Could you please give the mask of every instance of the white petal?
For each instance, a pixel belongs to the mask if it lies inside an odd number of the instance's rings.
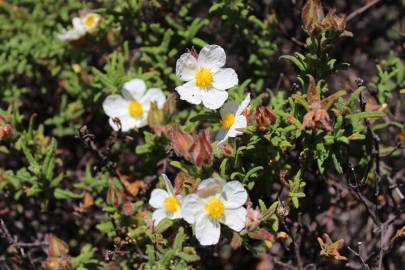
[[[76,31],[84,34],[86,30],[85,29],[85,25],[83,23],[82,19],[77,17],[74,17],[72,21],[73,29],[76,30]]]
[[[135,118],[131,117],[135,121],[134,124],[134,128],[141,128],[148,125],[147,118],[147,112],[144,112],[142,116],[140,117]]]
[[[196,237],[202,246],[203,245],[213,245],[218,243],[220,236],[220,223],[216,220],[215,220],[208,218],[204,213],[197,218],[195,229],[196,233]]]
[[[80,33],[74,30],[66,31],[65,29],[61,34],[59,34],[56,36],[59,40],[63,41],[67,41],[76,40],[80,38]]]
[[[228,93],[226,91],[213,88],[210,89],[206,91],[201,91],[202,97],[202,101],[205,107],[209,109],[213,109],[214,110],[219,108],[224,104],[228,97]]]
[[[181,205],[181,214],[182,216],[188,223],[193,224],[195,223],[196,216],[204,211],[203,208],[203,203],[202,201],[197,194],[190,194],[185,197]]]
[[[163,219],[167,217],[167,212],[163,209],[158,209],[154,211],[152,215],[152,219],[155,227],[158,226],[158,225]]]
[[[225,129],[221,128],[216,135],[215,140],[217,141],[221,141],[227,138],[228,137],[227,132],[228,134],[228,129]]]
[[[238,115],[235,119],[233,126],[236,129],[243,129],[247,127],[247,120],[245,116],[243,115]]]
[[[183,53],[177,61],[176,64],[176,75],[180,80],[187,81],[193,80],[195,74],[198,68],[198,65],[197,60],[192,54],[188,53]]]
[[[205,189],[214,186],[218,186],[222,191],[222,187],[227,183],[225,181],[219,178],[209,178],[207,179],[206,179],[201,182],[200,183],[197,189],[197,191],[201,191]]]
[[[248,106],[250,102],[251,98],[250,99],[250,94],[247,94],[247,95],[240,105],[236,113],[236,115],[241,115]]]
[[[129,100],[140,100],[143,96],[146,90],[146,85],[144,81],[139,79],[134,79],[132,80],[127,82],[123,85],[123,89],[122,92],[125,98]]]
[[[168,175],[162,174],[162,177],[165,183],[166,189],[170,195],[174,195],[174,190],[172,185],[168,177],[166,176]]]
[[[231,209],[240,207],[244,204],[246,203],[248,195],[247,192],[244,187],[243,184],[238,181],[230,181],[232,182],[227,182],[224,186],[222,190],[221,196],[223,199],[225,208],[227,209]]]
[[[212,196],[218,195],[222,192],[222,188],[225,184],[226,183],[224,180],[220,179],[213,178],[209,178],[207,179],[202,181],[199,185],[197,189],[197,194],[202,198],[208,198]]]
[[[194,81],[191,81],[177,87],[176,88],[175,90],[179,93],[181,101],[182,100],[184,100],[192,104],[200,104],[202,100],[201,92],[203,92],[195,85]]]
[[[104,101],[102,105],[103,107],[104,112],[110,117],[117,117],[128,114],[128,110],[129,102],[119,95],[109,95]]]
[[[162,208],[164,205],[164,200],[168,197],[170,196],[165,190],[161,189],[154,189],[151,194],[150,201],[149,199],[149,204],[154,208]]]
[[[203,47],[199,54],[198,58],[198,62],[199,66],[209,69],[213,72],[215,72],[220,68],[224,66],[226,61],[226,56],[224,50],[220,46],[216,45],[208,45],[204,47]]]
[[[162,109],[166,101],[166,97],[162,91],[161,89],[155,88],[150,88],[146,93],[140,100],[141,103],[145,112],[149,111],[151,102],[157,102],[157,105],[159,109]]]
[[[124,116],[115,117],[118,118],[120,121],[121,127],[121,131],[124,132],[125,132],[134,128],[138,128],[137,123],[140,121],[135,118],[134,118],[129,115],[122,115]],[[119,130],[119,126],[115,123],[114,118],[110,118],[109,121],[110,126],[115,130],[117,131]]]
[[[231,209],[225,209],[224,214],[224,218],[223,223],[229,227],[233,230],[239,232],[245,227],[246,223],[246,216],[247,212],[245,208],[243,207],[239,207],[241,208]]]
[[[220,68],[214,75],[213,86],[218,89],[225,90],[235,86],[238,85],[238,77],[234,69],[230,68]]]
[[[229,138],[233,138],[242,134],[243,134],[243,133],[239,131],[235,128],[231,127],[228,131],[227,136]]]
[[[177,211],[173,213],[172,219],[177,219],[182,218],[182,214],[181,207],[180,207],[179,207]],[[180,206],[182,205],[184,200],[184,197],[181,195],[177,195],[176,197],[180,203]]]
[[[223,117],[225,113],[230,113],[235,114],[237,111],[239,107],[239,104],[235,102],[226,102],[220,110],[220,114],[222,118]]]
[[[228,131],[227,135],[229,136],[227,137],[235,137],[240,135],[244,133],[239,129],[243,129],[247,127],[247,123],[246,118],[244,115],[240,115],[235,118],[235,122],[234,123]]]

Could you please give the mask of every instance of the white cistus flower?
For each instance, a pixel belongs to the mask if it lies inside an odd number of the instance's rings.
[[[152,102],[156,102],[159,109],[162,109],[166,100],[165,96],[161,89],[156,88],[152,88],[146,91],[146,86],[143,80],[137,79],[133,79],[123,85],[122,95],[111,95],[106,98],[103,103],[103,108],[106,114],[110,117],[109,122],[111,126],[114,130],[119,130],[119,125],[115,119],[116,118],[120,119],[121,130],[124,132],[134,128],[140,128],[147,125],[147,116]]]
[[[234,69],[230,68],[221,68],[225,65],[226,59],[224,49],[217,45],[208,45],[203,47],[197,58],[191,53],[185,53],[181,55],[176,64],[176,75],[181,80],[186,81],[186,83],[176,88],[176,90],[179,94],[181,99],[193,104],[198,104],[202,103],[206,108],[213,109],[217,109],[222,106],[229,96],[226,90],[238,84],[238,77]]]
[[[73,28],[69,30],[64,30],[62,33],[57,35],[57,39],[64,41],[72,41],[77,40],[81,38],[87,33],[89,33],[93,31],[97,26],[99,22],[101,17],[98,14],[94,13],[90,13],[85,16],[80,18],[78,17],[73,18],[72,23]]]
[[[92,32],[97,26],[101,18],[101,16],[95,13],[88,13],[87,15],[82,18],[82,22],[87,32]]]
[[[180,195],[175,195],[173,187],[170,181],[166,175],[162,174],[166,186],[166,190],[160,189],[154,189],[151,194],[151,199],[150,197],[149,203],[152,207],[156,209],[153,213],[152,218],[155,227],[165,218],[173,219],[177,219],[181,218],[181,203],[184,198]]]
[[[250,102],[250,94],[248,94],[242,102],[241,104],[234,102],[228,102],[224,104],[220,111],[221,120],[220,121],[221,128],[217,134],[215,140],[219,141],[217,145],[220,147],[229,137],[235,137],[244,133],[240,130],[247,127],[247,120],[243,112],[248,106]]]
[[[196,194],[190,194],[184,198],[181,209],[183,218],[190,224],[195,224],[195,229],[196,237],[201,245],[212,245],[217,244],[220,238],[221,222],[236,232],[240,232],[246,225],[246,210],[243,206],[247,200],[247,192],[241,183],[237,181],[226,182],[222,180],[213,178],[209,178],[201,182],[199,186]]]

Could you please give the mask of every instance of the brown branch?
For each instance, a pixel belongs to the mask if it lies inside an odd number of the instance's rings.
[[[373,6],[380,2],[380,0],[376,0],[372,1],[360,8],[349,14],[346,19],[346,22],[348,22],[357,16],[363,13]]]
[[[366,270],[370,270],[370,268],[364,259],[360,254],[360,249],[359,252],[354,251],[349,245],[348,248],[355,256],[359,258],[363,266],[363,269]]]

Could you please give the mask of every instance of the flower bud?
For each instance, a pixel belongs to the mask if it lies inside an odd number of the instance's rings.
[[[163,112],[165,116],[170,115],[174,114],[174,113],[176,109],[176,97],[177,96],[173,95],[172,96],[168,98],[164,104],[163,108]]]
[[[275,236],[271,233],[265,229],[262,228],[251,232],[248,232],[248,236],[253,239],[268,241],[273,241],[275,238]]]
[[[150,106],[150,110],[148,113],[147,118],[148,122],[151,127],[156,127],[161,126],[162,121],[163,123],[164,117],[163,112],[160,110],[159,109],[156,102],[151,102]]]
[[[192,162],[198,167],[203,166],[208,166],[212,165],[213,159],[213,151],[211,143],[210,144],[209,134],[207,131],[203,130],[194,138],[194,142],[192,145],[189,150],[190,157]]]
[[[255,120],[256,124],[260,130],[264,131],[265,130],[271,125],[269,124],[274,124],[276,121],[276,116],[269,108],[262,106],[260,106],[256,108],[255,116]]]
[[[107,193],[107,197],[106,199],[108,204],[118,207],[125,201],[125,194],[121,185],[120,185],[114,181],[110,181],[109,183],[109,187]]]
[[[246,218],[246,227],[249,229],[253,229],[257,227],[260,223],[262,218],[261,212],[256,206],[255,210],[254,208],[252,208],[251,204],[248,204]]]
[[[277,207],[276,212],[277,216],[281,217],[285,217],[289,215],[289,208],[281,205]]]
[[[56,257],[51,257],[41,263],[41,268],[45,270],[72,270],[73,268],[70,257],[60,257],[62,258]]]
[[[0,141],[3,140],[4,140],[10,137],[12,132],[12,125],[9,123],[7,123],[5,118],[1,116],[0,117]]]
[[[221,149],[221,150],[224,154],[231,155],[233,154],[233,148],[230,144],[226,142],[226,143],[223,144],[220,149]]]
[[[323,29],[326,31],[330,31],[335,33],[339,35],[343,33],[345,31],[346,23],[346,16],[342,15],[336,15],[335,12],[337,12],[333,9],[330,9],[326,17],[323,19],[321,24]]]
[[[49,234],[47,238],[49,244],[48,249],[48,256],[51,257],[62,257],[68,255],[69,249],[69,248],[68,244],[54,235],[53,234]]]
[[[130,202],[125,202],[122,206],[122,211],[121,211],[123,215],[130,216],[135,213],[136,208],[134,203]]]
[[[324,14],[321,2],[320,0],[308,0],[306,4],[304,6],[302,12],[302,18],[304,31],[309,35],[317,34],[315,33],[318,32],[320,25],[321,22],[324,18]]]
[[[193,143],[193,138],[188,134],[182,131],[179,125],[177,124],[173,124],[168,130],[168,136],[170,139],[170,145],[171,147],[175,152],[177,156],[183,157],[187,160],[190,160],[190,156],[189,152],[190,148]]]

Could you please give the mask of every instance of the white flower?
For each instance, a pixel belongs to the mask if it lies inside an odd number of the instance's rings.
[[[143,80],[138,79],[134,79],[124,84],[122,92],[122,95],[111,95],[106,98],[103,103],[103,108],[106,114],[110,117],[109,122],[111,126],[114,130],[119,130],[119,127],[113,118],[119,118],[121,125],[121,130],[124,132],[134,128],[140,128],[147,125],[147,116],[152,102],[156,102],[159,109],[162,109],[166,99],[164,93],[159,88],[153,88],[146,91],[146,86]]]
[[[87,15],[82,18],[82,22],[87,32],[90,32],[94,30],[97,26],[101,18],[101,16],[95,13],[88,13]]]
[[[164,218],[175,219],[181,218],[181,203],[183,199],[183,196],[179,195],[176,196],[174,193],[173,187],[170,181],[166,175],[162,174],[166,187],[166,191],[162,189],[154,189],[151,194],[151,199],[150,197],[149,203],[152,207],[156,209],[153,213],[152,218],[153,222],[156,227]]]
[[[201,245],[213,245],[218,243],[220,236],[220,223],[225,224],[233,230],[239,232],[246,226],[246,210],[243,206],[247,199],[247,193],[242,184],[237,181],[226,182],[222,180],[213,178],[209,178],[201,182],[198,188],[197,193],[186,196],[182,204],[182,216],[189,224],[195,224],[195,229],[196,237]]]
[[[176,88],[176,90],[179,94],[181,99],[193,104],[199,104],[202,102],[204,106],[210,109],[217,109],[222,106],[229,96],[226,90],[238,84],[238,77],[234,69],[230,68],[221,68],[225,65],[226,57],[224,50],[219,45],[208,45],[203,47],[197,58],[190,53],[185,53],[177,60],[176,67],[176,74],[178,78],[188,82]]]
[[[67,31],[65,29],[61,34],[57,35],[57,38],[63,41],[70,41],[77,40],[84,36],[86,33],[90,33],[91,32],[95,29],[99,22],[101,18],[98,14],[94,13],[90,13],[85,16],[81,18],[75,17],[72,21],[73,28]]]
[[[235,137],[244,133],[239,130],[247,127],[247,121],[245,115],[243,115],[244,110],[247,108],[250,102],[250,94],[248,94],[242,102],[241,104],[233,102],[228,102],[221,108],[220,112],[221,118],[220,122],[221,128],[216,136],[216,140],[219,141],[217,145],[220,146],[230,137]]]

